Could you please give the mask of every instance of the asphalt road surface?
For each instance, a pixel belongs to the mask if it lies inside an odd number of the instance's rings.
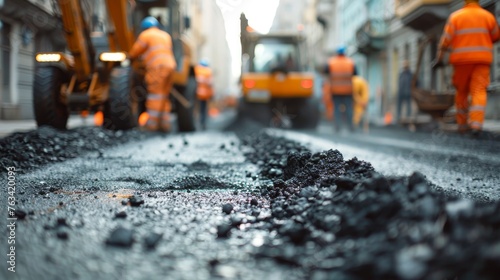
[[[362,132],[334,134],[328,123],[322,123],[316,131],[299,131],[240,127],[234,131],[217,129],[187,134],[141,135],[137,132],[115,133],[102,132],[96,128],[79,128],[68,133],[45,130],[10,136],[2,139],[2,167],[17,171],[0,173],[4,190],[14,180],[16,193],[4,192],[0,199],[4,222],[15,227],[3,226],[1,279],[390,279],[495,279],[499,272],[500,250],[499,189],[500,143],[496,135],[478,140],[432,131],[412,133],[398,128],[373,128],[368,135]],[[16,202],[14,216],[7,211],[11,196]],[[7,269],[15,264],[15,273]],[[70,154],[60,151],[70,149]]]

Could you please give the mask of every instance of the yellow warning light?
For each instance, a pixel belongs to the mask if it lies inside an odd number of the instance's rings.
[[[62,57],[60,54],[56,53],[39,53],[41,54],[37,54],[35,58],[37,62],[57,62],[61,61]]]
[[[100,54],[99,59],[104,62],[121,62],[126,60],[127,56],[124,52],[104,52]]]

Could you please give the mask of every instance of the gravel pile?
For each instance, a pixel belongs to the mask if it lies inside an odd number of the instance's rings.
[[[281,262],[302,267],[315,279],[458,279],[498,279],[500,270],[500,202],[485,203],[464,199],[457,194],[451,193],[429,183],[423,175],[417,172],[407,177],[385,177],[376,172],[370,164],[356,159],[344,160],[341,153],[333,150],[312,154],[306,148],[288,140],[272,137],[264,133],[245,137],[243,143],[252,148],[246,157],[261,167],[261,175],[269,179],[269,183],[261,187],[262,196],[270,201],[271,215],[260,217],[254,225],[270,231],[268,239],[258,252],[259,256],[270,257]]]
[[[0,139],[0,173],[5,172],[6,168],[13,166],[21,173],[48,163],[58,162],[77,157],[83,153],[96,151],[100,153],[101,149],[132,140],[137,140],[148,136],[136,130],[124,131],[113,131],[107,130],[97,127],[85,127],[64,131],[57,130],[50,127],[42,127],[32,131],[12,134],[4,138]]]

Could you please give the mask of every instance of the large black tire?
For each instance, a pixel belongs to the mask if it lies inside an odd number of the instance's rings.
[[[103,127],[112,130],[127,130],[137,126],[137,113],[133,109],[134,101],[131,97],[132,77],[131,67],[116,67],[111,72],[109,84],[109,97],[104,105],[104,118]]]
[[[183,91],[184,93],[184,97],[191,102],[191,106],[188,108],[184,107],[178,100],[174,98],[175,105],[177,116],[178,131],[182,132],[191,132],[196,130],[195,125],[195,121],[193,113],[196,100],[196,81],[194,76],[190,76],[187,84]]]
[[[37,67],[35,71],[33,90],[33,101],[35,117],[38,127],[46,125],[59,129],[66,129],[69,113],[68,106],[62,100],[60,91],[64,76],[61,69],[53,67]]]
[[[296,117],[292,119],[292,127],[296,129],[315,129],[317,126],[321,117],[320,108],[320,101],[316,98],[309,98],[304,100],[302,105],[298,108],[298,113]]]

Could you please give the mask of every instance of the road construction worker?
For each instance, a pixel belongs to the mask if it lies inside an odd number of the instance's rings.
[[[346,49],[343,45],[337,48],[337,54],[328,60],[328,64],[324,72],[329,75],[330,94],[331,92],[334,108],[334,116],[335,128],[337,132],[340,131],[342,124],[342,111],[345,111],[346,118],[345,119],[351,131],[354,129],[352,124],[353,116],[353,87],[352,78],[356,73],[354,61],[346,56],[345,55]]]
[[[360,76],[355,75],[357,76],[353,76],[353,90],[354,110],[353,123],[355,127],[358,127],[360,122],[364,115],[366,110],[369,99],[369,88],[368,84],[366,80]]]
[[[399,76],[398,83],[397,109],[397,120],[398,122],[402,120],[401,118],[402,108],[404,105],[406,108],[406,116],[407,118],[411,117],[412,111],[412,97],[411,95],[413,74],[410,68],[409,61],[405,60],[403,63],[403,68]]]
[[[199,116],[201,128],[204,130],[206,129],[207,115],[208,111],[207,106],[208,101],[213,97],[213,80],[212,71],[207,60],[203,59],[195,67],[195,75],[197,83],[197,98],[199,102]]]
[[[451,51],[449,62],[454,67],[453,84],[456,90],[455,102],[456,110],[456,118],[459,133],[471,131],[473,135],[481,134],[487,100],[487,88],[490,82],[490,66],[493,61],[493,43],[500,39],[500,30],[494,16],[479,5],[478,0],[465,0],[465,7],[451,14],[446,25],[438,47],[437,58],[432,68],[442,67],[445,50]]]
[[[171,36],[166,32],[159,29],[160,24],[156,18],[152,17],[146,17],[141,23],[141,27],[142,31],[129,53],[130,59],[135,59],[142,55],[146,67],[145,80],[148,93],[146,103],[146,110],[148,117],[147,121],[144,126],[145,129],[151,131],[170,131],[170,126],[169,116],[171,109],[171,104],[169,99],[169,95],[173,82],[173,73],[176,67],[176,62],[173,53]]]

